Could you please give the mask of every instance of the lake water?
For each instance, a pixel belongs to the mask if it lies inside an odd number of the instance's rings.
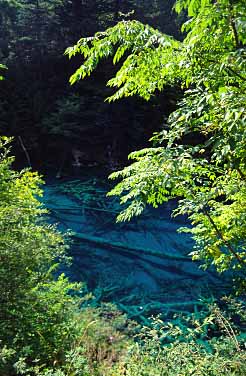
[[[102,301],[115,303],[133,319],[143,319],[154,314],[161,314],[167,318],[174,313],[191,311],[202,308],[204,299],[211,299],[225,289],[225,284],[215,272],[203,272],[197,263],[191,261],[189,254],[192,250],[193,242],[188,234],[176,232],[178,228],[188,224],[184,218],[171,219],[171,212],[177,203],[171,202],[157,209],[148,208],[141,217],[133,219],[130,223],[115,223],[116,216],[120,209],[118,198],[107,198],[106,193],[111,187],[104,177],[97,178],[85,173],[83,178],[70,180],[48,182],[45,189],[44,202],[50,211],[49,220],[57,225],[61,231],[73,230],[70,254],[73,258],[72,264],[65,271],[73,281],[86,281],[89,290],[94,294],[93,301],[95,305]]]

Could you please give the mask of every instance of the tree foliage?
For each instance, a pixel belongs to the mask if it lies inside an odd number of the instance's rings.
[[[214,264],[219,272],[229,269],[245,270],[246,256],[245,240],[246,232],[246,194],[245,175],[246,141],[245,124],[246,54],[245,9],[243,0],[219,0],[215,2],[210,0],[177,0],[175,8],[178,13],[184,11],[188,13],[188,19],[181,28],[186,35],[182,42],[175,39],[137,21],[123,21],[103,32],[98,32],[92,37],[80,39],[76,45],[67,49],[66,53],[70,57],[81,53],[84,59],[82,64],[70,78],[71,84],[90,75],[102,59],[112,57],[114,63],[123,62],[115,76],[107,83],[117,91],[107,99],[112,102],[123,97],[138,95],[147,100],[168,85],[177,85],[183,89],[184,94],[177,109],[169,117],[161,132],[152,138],[154,146],[131,154],[132,164],[121,171],[111,174],[112,179],[123,179],[109,194],[121,196],[121,202],[128,205],[117,220],[128,220],[142,212],[147,204],[157,207],[164,202],[175,197],[180,199],[174,215],[187,214],[193,225],[192,229],[184,230],[191,232],[196,242],[192,255],[194,259],[204,260],[205,265]]]
[[[58,262],[64,259],[65,244],[64,237],[51,226],[45,223],[41,218],[45,211],[37,198],[41,195],[40,185],[41,180],[37,173],[26,171],[16,172],[11,169],[13,158],[9,156],[8,151],[9,138],[1,137],[0,144],[0,256],[1,263],[0,270],[1,307],[0,320],[0,344],[2,349],[14,348],[13,358],[17,360],[20,356],[32,359],[38,358],[47,364],[52,360],[62,358],[61,345],[66,350],[76,330],[75,325],[73,330],[70,324],[75,313],[73,298],[66,293],[72,289],[77,288],[75,284],[71,284],[62,274],[57,281],[53,277]],[[4,365],[0,364],[1,373],[7,374],[8,362]]]

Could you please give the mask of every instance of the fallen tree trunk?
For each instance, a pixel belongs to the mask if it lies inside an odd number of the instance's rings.
[[[160,252],[151,250],[152,249],[135,247],[131,245],[127,245],[123,243],[119,242],[114,242],[98,237],[85,235],[80,233],[77,233],[72,236],[77,240],[92,243],[100,246],[101,247],[113,250],[113,249],[117,249],[121,250],[121,253],[125,253],[127,254],[132,253],[136,253],[139,255],[137,256],[147,255],[154,256],[163,259],[167,259],[175,261],[184,262],[189,262],[192,260],[188,257],[187,257],[179,255],[174,255]]]

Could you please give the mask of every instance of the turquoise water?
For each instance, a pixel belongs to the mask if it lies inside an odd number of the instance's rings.
[[[110,187],[106,179],[87,176],[82,179],[77,179],[62,181],[57,181],[47,184],[45,190],[44,201],[50,211],[49,219],[52,223],[56,223],[61,231],[73,230],[70,254],[73,258],[72,264],[65,271],[72,280],[87,282],[88,291],[92,291],[94,304],[101,302],[114,302],[132,318],[147,317],[153,314],[161,314],[168,316],[176,312],[185,312],[197,309],[202,306],[202,299],[211,297],[219,294],[224,283],[215,272],[203,272],[197,263],[191,261],[189,254],[193,246],[192,240],[188,234],[177,233],[177,229],[187,223],[184,218],[171,219],[171,212],[177,203],[173,202],[167,204],[156,210],[148,208],[141,217],[133,219],[130,223],[115,223],[115,218],[120,209],[117,198],[106,198],[106,193]]]

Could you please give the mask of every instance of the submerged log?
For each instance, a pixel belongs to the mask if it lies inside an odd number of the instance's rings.
[[[120,211],[113,210],[108,208],[104,208],[94,207],[86,205],[82,205],[79,207],[64,207],[58,208],[60,207],[54,207],[56,208],[49,207],[49,212],[50,210],[51,214],[54,212],[65,213],[65,215],[68,211],[68,213],[72,212],[73,215],[82,215],[80,214],[84,211],[83,210],[97,211],[109,213],[116,215],[120,213]]]
[[[103,238],[93,236],[89,236],[84,234],[78,233],[77,233],[72,236],[77,240],[92,243],[111,250],[117,249],[121,251],[121,253],[125,253],[126,255],[132,253],[137,253],[139,256],[146,255],[154,256],[163,259],[167,259],[175,261],[184,262],[191,262],[191,258],[179,255],[174,255],[151,250],[152,249],[145,248],[141,248],[126,244],[119,242],[113,242]]]
[[[194,307],[204,308],[204,303],[200,301],[194,301],[190,301],[180,302],[175,302],[163,303],[158,301],[145,304],[141,305],[126,305],[121,303],[118,303],[119,308],[124,312],[126,312],[129,318],[135,319],[144,317],[152,312],[158,311],[159,313],[163,313],[167,314],[172,313],[178,313],[189,314],[194,311]]]

